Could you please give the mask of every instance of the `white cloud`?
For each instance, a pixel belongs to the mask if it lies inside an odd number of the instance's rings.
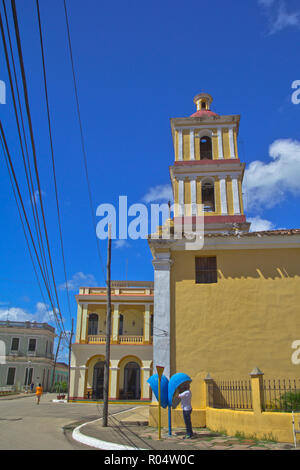
[[[265,14],[267,15],[269,24],[269,34],[274,34],[286,28],[291,27],[300,28],[300,10],[298,11],[288,12],[286,6],[285,2],[282,0],[258,0],[258,4],[262,7]]]
[[[271,208],[283,202],[289,195],[300,196],[300,142],[295,140],[287,139],[280,139],[273,142],[269,148],[269,155],[272,160],[268,164],[261,161],[253,161],[245,172],[245,186],[246,190],[245,207],[247,211],[259,210],[263,208]]]
[[[122,240],[117,240],[113,242],[113,244],[114,248],[119,249],[129,247],[129,243],[125,240],[124,240],[120,239]]]
[[[150,188],[143,198],[142,198],[144,202],[148,203],[155,202],[160,202],[158,201],[164,202],[173,201],[173,195],[172,188],[170,184],[166,184],[164,185],[158,185]]]
[[[263,219],[258,216],[250,218],[252,217],[247,218],[247,222],[251,222],[250,231],[251,232],[264,231],[271,230],[275,229],[275,226],[271,221]]]
[[[95,287],[97,284],[95,277],[91,274],[86,274],[82,272],[78,272],[73,275],[72,279],[67,281],[67,286],[65,282],[59,286],[59,289],[64,290],[68,289],[70,291],[75,291],[79,290],[80,287]]]
[[[0,308],[0,320],[18,321],[22,322],[27,321],[33,322],[34,321],[42,323],[49,323],[54,322],[54,318],[53,311],[49,310],[49,306],[39,301],[36,305],[36,310],[33,314],[24,309],[17,307],[4,308]]]

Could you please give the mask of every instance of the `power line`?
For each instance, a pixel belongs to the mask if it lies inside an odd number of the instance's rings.
[[[71,39],[69,24],[68,13],[67,9],[66,0],[64,0],[64,6],[66,23],[69,49],[72,71],[74,87],[77,113],[79,122],[81,141],[82,151],[83,155],[85,172],[88,190],[90,210],[91,210],[92,221],[95,235],[96,235],[96,228],[94,213],[94,208],[91,189],[88,172],[87,158],[84,139],[83,129],[79,103],[77,83],[74,64]],[[99,240],[96,236],[96,241],[98,256],[100,261],[104,282],[106,278],[105,274],[104,265],[101,254],[99,246]]]
[[[30,168],[30,164],[23,117],[15,65],[14,60],[10,33],[6,9],[4,0],[3,4],[13,65],[16,86],[26,150],[28,169],[27,169],[19,122],[12,78],[2,18],[0,12],[0,20],[1,32],[4,48],[7,65],[13,100],[16,119],[26,177],[27,184],[30,196],[37,235],[42,261],[40,259],[34,240],[32,232],[25,208],[13,165],[9,152],[3,128],[0,121],[1,131],[1,141],[11,182],[15,182],[16,192],[13,188],[15,198],[17,203],[16,193],[17,193],[23,213],[26,224],[37,260],[44,282],[49,298],[55,320],[59,329],[63,331],[65,340],[67,336],[64,326],[59,303],[55,281],[47,231],[41,193],[33,135],[26,81],[17,16],[15,4],[14,0],[12,0],[12,8],[21,70],[27,115],[34,158],[35,171],[38,187],[38,194],[40,202],[50,264],[58,309],[53,305],[51,285],[47,267],[45,251],[38,218],[37,203],[35,205],[33,183]],[[20,206],[17,205],[28,248],[30,251],[28,240],[21,214]],[[31,258],[36,275],[37,273],[31,252]],[[44,299],[38,277],[37,278],[43,299]]]
[[[16,119],[19,138],[21,148],[22,158],[24,166],[26,178],[33,215],[34,223],[37,236],[38,244],[41,255],[42,265],[49,284],[50,284],[49,274],[48,272],[45,253],[37,208],[34,202],[34,190],[32,176],[30,166],[29,157],[23,118],[18,85],[16,71],[9,27],[5,3],[5,1],[3,0],[3,4],[10,47],[10,49],[13,67],[17,94],[21,120],[27,159],[27,165],[26,162],[20,128],[13,83],[8,54],[2,19],[0,12],[0,22],[1,32],[7,66],[13,101],[15,115]]]
[[[42,55],[43,73],[45,94],[47,110],[47,114],[49,134],[51,153],[52,167],[54,182],[56,202],[57,212],[58,218],[59,232],[63,264],[67,295],[70,320],[72,317],[71,312],[69,292],[68,285],[65,259],[62,232],[60,212],[59,205],[57,185],[55,164],[53,144],[50,113],[48,96],[46,71],[43,41],[40,13],[39,4],[39,0],[36,0],[37,12],[40,37],[41,51]]]
[[[20,192],[15,173],[7,145],[1,121],[0,122],[0,138],[4,156],[9,175],[10,180],[12,185],[13,192],[22,226],[26,242],[35,273],[44,304],[46,305],[46,303],[38,276],[28,239],[24,225],[19,204],[18,202],[17,193],[19,198],[22,208],[24,216],[30,235],[33,246],[37,259],[40,269],[41,269],[40,262],[33,239],[25,209],[24,204]],[[59,324],[55,314],[55,310],[46,280],[42,271],[42,276],[45,284],[53,311],[57,326],[59,329]],[[13,179],[15,183],[16,191],[13,184],[13,183]]]
[[[13,17],[19,60],[20,65],[23,88],[27,117],[28,121],[31,144],[33,153],[33,157],[35,173],[38,186],[38,193],[41,210],[44,229],[50,266],[52,275],[52,279],[54,288],[58,311],[64,333],[65,333],[57,291],[51,254],[48,235],[43,204],[37,161],[36,149],[35,145],[33,129],[30,108],[28,94],[27,83],[24,64],[21,42],[16,7],[15,0],[11,0]]]

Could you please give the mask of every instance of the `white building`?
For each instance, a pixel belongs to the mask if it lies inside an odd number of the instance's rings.
[[[42,384],[44,391],[49,391],[51,384],[51,380],[54,362],[53,346],[55,335],[55,329],[46,323],[5,321],[0,321],[0,343],[1,349],[0,354],[1,358],[0,363],[0,389],[7,388],[18,390],[22,390],[27,387],[33,382],[35,386],[39,383]]]

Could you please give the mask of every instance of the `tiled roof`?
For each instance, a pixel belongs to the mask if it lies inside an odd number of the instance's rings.
[[[209,233],[205,234],[206,237],[231,236],[236,236],[237,235],[241,237],[251,237],[258,236],[256,237],[269,236],[296,235],[300,235],[300,229],[287,229],[271,230],[252,232],[242,232],[237,229],[235,231],[231,230],[227,232],[213,233]]]
[[[203,110],[199,110],[190,116],[191,117],[200,117],[213,116],[217,116],[219,115],[209,110],[207,110],[201,109]]]

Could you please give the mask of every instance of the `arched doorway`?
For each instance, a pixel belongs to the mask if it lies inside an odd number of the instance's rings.
[[[94,368],[93,377],[93,383],[92,398],[97,399],[102,399],[103,397],[104,377],[104,371],[105,363],[104,361],[100,361],[95,364]]]
[[[140,385],[140,367],[137,363],[132,361],[126,364],[124,368],[124,381],[123,394],[125,399],[140,399],[140,392],[141,394]]]

